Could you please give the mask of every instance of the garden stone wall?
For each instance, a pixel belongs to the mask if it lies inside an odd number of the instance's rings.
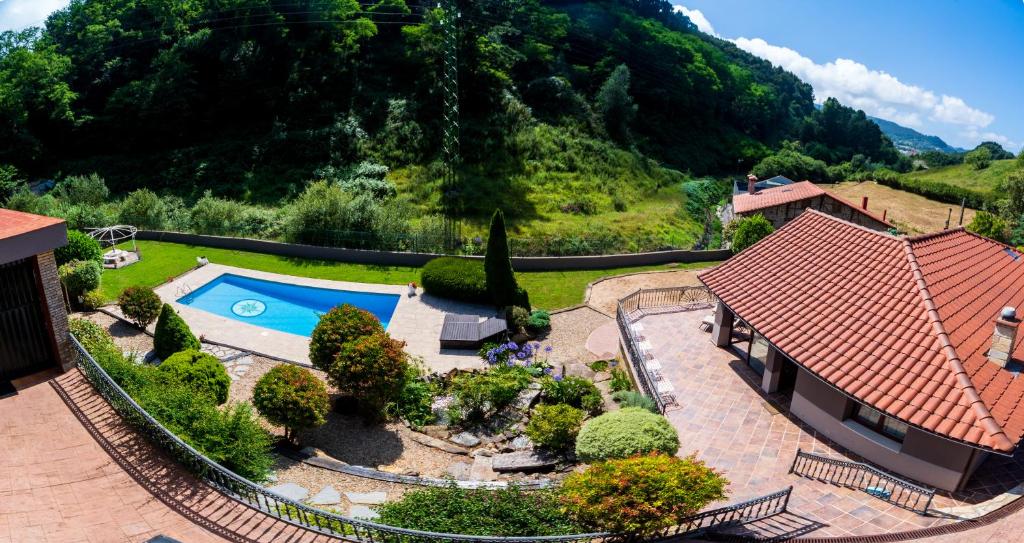
[[[294,244],[263,240],[172,232],[139,230],[136,237],[140,240],[152,240],[262,253],[280,256],[367,264],[420,267],[433,259],[444,255],[435,254],[351,249]],[[731,256],[731,252],[727,250],[696,251],[690,250],[673,250],[644,253],[589,256],[541,257],[512,257],[513,267],[518,271],[536,271],[586,269],[599,269],[666,264],[724,260]],[[482,256],[471,256],[466,258],[482,259]]]

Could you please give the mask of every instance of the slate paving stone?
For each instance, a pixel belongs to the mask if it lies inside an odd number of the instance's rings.
[[[273,487],[269,487],[268,490],[286,498],[296,501],[304,501],[309,494],[309,490],[301,486],[294,483],[284,483]]]
[[[382,491],[364,493],[350,492],[345,493],[346,498],[353,504],[370,505],[379,505],[385,503],[387,500],[387,492]]]
[[[315,505],[332,505],[340,503],[341,499],[341,495],[339,491],[335,489],[332,485],[327,485],[311,498],[308,503]]]
[[[365,505],[354,504],[350,507],[349,516],[360,519],[369,520],[377,519],[379,515],[374,509],[369,506]]]

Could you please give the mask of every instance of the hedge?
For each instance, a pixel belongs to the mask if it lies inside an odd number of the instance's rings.
[[[421,272],[421,282],[424,289],[429,294],[443,298],[479,304],[491,304],[491,298],[486,285],[486,278],[483,261],[452,257],[441,257],[429,261],[423,268]]]

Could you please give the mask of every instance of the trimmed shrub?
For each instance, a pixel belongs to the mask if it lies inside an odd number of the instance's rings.
[[[504,366],[500,365],[482,373],[467,373],[456,376],[451,385],[451,392],[455,398],[449,409],[449,416],[454,423],[465,421],[480,421],[512,403],[521,391],[527,387],[530,381],[529,369],[519,366]]]
[[[660,414],[655,400],[648,396],[640,392],[631,390],[623,390],[612,394],[613,401],[617,402],[621,408],[640,408],[655,414]]]
[[[487,304],[491,302],[487,289],[483,263],[477,260],[454,257],[441,257],[429,261],[423,268],[421,272],[421,284],[426,292],[437,297],[473,303]]]
[[[530,315],[529,311],[523,307],[511,306],[506,309],[506,319],[509,330],[513,332],[517,332],[525,329],[528,323]]]
[[[61,281],[71,296],[77,296],[96,289],[100,286],[101,278],[101,266],[94,261],[84,261],[74,260],[61,266],[58,270],[58,274]]]
[[[582,409],[592,414],[599,414],[603,409],[603,401],[599,390],[594,383],[584,378],[575,376],[568,376],[564,377],[553,377],[545,379],[542,384],[542,398],[545,403],[552,404],[567,404],[576,408]]]
[[[253,391],[253,403],[258,412],[271,423],[285,428],[285,439],[297,444],[297,432],[317,427],[325,423],[330,404],[328,392],[323,382],[307,369],[290,364],[280,364],[273,368],[259,379]]]
[[[144,329],[156,320],[160,314],[162,307],[161,299],[155,293],[152,288],[144,286],[131,286],[123,290],[118,299],[119,306],[123,314],[140,328]]]
[[[573,448],[585,416],[584,411],[565,404],[539,405],[534,411],[526,427],[525,432],[532,442],[541,447],[556,450],[567,450]]]
[[[493,304],[502,307],[518,305],[519,297],[519,288],[512,268],[509,247],[503,214],[500,209],[495,211],[492,217],[484,262],[485,278],[486,287]]]
[[[166,358],[159,366],[160,373],[171,381],[180,383],[200,393],[206,394],[215,400],[218,405],[225,403],[228,397],[231,380],[225,368],[215,356],[192,349],[176,353]]]
[[[657,452],[673,455],[678,451],[679,441],[676,431],[665,417],[637,408],[626,408],[602,415],[587,422],[580,431],[576,444],[576,457],[585,462],[589,462],[614,458],[624,458],[635,455]]]
[[[314,367],[323,371],[329,371],[342,347],[346,343],[362,337],[385,332],[379,321],[372,313],[349,304],[334,307],[321,317],[311,336],[309,358]]]
[[[547,331],[551,329],[550,320],[550,314],[544,310],[535,310],[531,312],[526,324],[526,329],[533,334],[539,334]]]
[[[564,480],[558,494],[565,511],[577,521],[594,530],[643,535],[674,525],[704,508],[707,504],[725,499],[728,482],[720,473],[708,467],[692,455],[684,459],[660,454],[648,455],[597,463],[581,473],[572,473]]]
[[[164,202],[151,190],[143,188],[129,193],[120,203],[118,213],[118,221],[123,224],[132,225],[138,228],[158,230],[165,228],[168,220],[168,209]]]
[[[359,337],[344,344],[330,367],[326,372],[334,386],[344,394],[356,399],[367,415],[378,418],[387,404],[398,398],[404,386],[408,367],[408,357],[403,348],[405,343],[394,339],[383,332],[379,332],[370,335]]]
[[[732,249],[735,254],[755,244],[762,239],[774,232],[774,228],[770,222],[761,214],[757,214],[752,216],[736,219],[740,223],[736,226],[732,240]]]
[[[198,350],[202,347],[199,340],[195,337],[186,323],[173,309],[169,304],[164,304],[156,324],[154,335],[154,349],[157,356],[163,360],[175,353],[191,349]]]
[[[446,533],[497,536],[539,536],[578,533],[580,528],[562,512],[557,496],[551,490],[524,491],[512,485],[508,488],[491,490],[458,488],[454,484],[446,487],[426,488],[406,492],[400,499],[383,504],[378,509],[380,516],[377,522],[392,526]]]
[[[102,250],[99,242],[87,234],[76,230],[68,230],[67,235],[68,241],[67,245],[54,249],[54,256],[58,265],[62,265],[75,260],[82,261],[94,261],[98,264],[102,264]]]
[[[83,308],[87,310],[95,310],[106,304],[106,300],[100,290],[92,290],[81,295]]]
[[[628,391],[632,389],[633,385],[628,373],[620,368],[611,368],[611,378],[609,384],[609,386],[612,392]]]

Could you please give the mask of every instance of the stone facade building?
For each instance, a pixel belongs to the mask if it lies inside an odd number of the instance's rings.
[[[893,227],[885,218],[868,211],[866,198],[862,201],[862,205],[858,207],[808,181],[804,181],[790,184],[761,189],[757,188],[755,183],[751,182],[747,192],[743,192],[733,195],[731,216],[741,217],[760,214],[767,218],[777,230],[807,209],[811,209],[879,231],[886,231]]]

